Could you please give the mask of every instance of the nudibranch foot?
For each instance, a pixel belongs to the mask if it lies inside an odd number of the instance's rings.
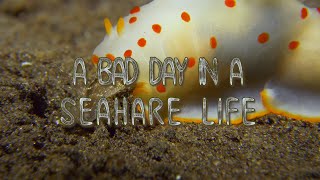
[[[271,81],[267,83],[265,89],[261,93],[262,100],[264,105],[268,111],[272,112],[272,113],[299,120],[303,120],[311,122],[320,122],[320,97],[319,92],[299,88],[285,87],[282,83],[278,83]]]
[[[260,94],[263,88],[235,88],[234,91],[229,90],[225,93],[220,93],[223,95],[212,95],[208,97],[203,96],[202,98],[181,101],[184,104],[181,108],[181,112],[177,114],[175,118],[181,122],[185,122],[202,123],[203,119],[204,111],[203,113],[204,106],[204,102],[203,98],[207,98],[205,102],[207,108],[206,113],[207,121],[212,121],[216,123],[216,124],[222,122],[222,124],[226,124],[229,118],[231,124],[239,124],[243,123],[243,118],[249,121],[263,116],[271,112],[264,107]],[[244,110],[247,109],[254,109],[254,112],[246,113]],[[246,100],[248,100],[248,97],[251,101],[243,102]]]

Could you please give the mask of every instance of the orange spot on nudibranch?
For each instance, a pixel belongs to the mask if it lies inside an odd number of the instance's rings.
[[[265,32],[261,34],[258,36],[258,42],[262,44],[266,43],[269,39],[269,34]]]
[[[300,43],[297,41],[291,41],[288,46],[290,50],[294,50],[294,49],[298,48],[298,47]]]
[[[234,0],[225,0],[225,5],[230,8],[232,8],[236,6],[236,1]]]
[[[132,55],[132,50],[126,50],[124,53],[124,57],[131,57]]]
[[[152,27],[153,31],[159,34],[160,33],[162,28],[161,27],[159,24],[156,24],[152,25]]]
[[[196,62],[195,59],[196,58],[190,57],[188,63],[188,67],[191,68],[195,65]]]
[[[106,53],[106,57],[110,59],[112,61],[114,61],[115,58],[113,54],[108,53],[107,55]]]
[[[139,12],[140,11],[140,7],[136,6],[137,7],[132,8],[130,12],[130,14],[134,14]]]
[[[137,21],[137,17],[132,17],[129,19],[129,23],[132,24]]]
[[[181,17],[183,21],[188,22],[191,20],[190,15],[186,12],[182,12]]]
[[[217,46],[217,41],[215,37],[211,37],[210,40],[210,44],[211,48],[215,49]]]
[[[146,40],[144,38],[140,38],[137,43],[140,47],[144,47],[146,44]]]
[[[307,8],[302,8],[301,11],[301,17],[302,19],[306,19],[308,15],[308,11]]]
[[[140,113],[142,112],[142,109],[140,105],[138,106],[136,106],[136,110]]]
[[[317,8],[317,10],[320,14],[320,8]]]
[[[93,55],[91,59],[93,63],[93,64],[97,64],[99,61],[99,57],[97,55]]]
[[[159,93],[164,93],[166,90],[165,86],[161,83],[162,84],[157,85],[156,88]]]

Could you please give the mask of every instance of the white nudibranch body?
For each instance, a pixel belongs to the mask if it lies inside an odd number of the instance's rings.
[[[92,61],[97,64],[99,57],[107,57],[112,60],[116,57],[131,57],[138,62],[140,73],[134,92],[135,96],[145,99],[156,97],[163,99],[174,97],[182,98],[183,107],[177,117],[184,121],[196,121],[201,119],[202,98],[206,96],[208,102],[208,120],[217,120],[217,100],[221,97],[253,97],[256,101],[254,107],[257,111],[250,115],[249,119],[269,113],[274,113],[314,122],[320,122],[320,8],[309,8],[298,0],[194,0],[155,0],[150,3],[140,7],[133,8],[128,16],[120,19],[114,28],[108,19],[105,19],[105,26],[107,34],[104,39],[94,50]],[[166,57],[178,58],[181,64],[186,57],[190,58],[185,71],[183,86],[174,86],[172,81],[168,81],[165,86],[161,84],[154,86],[149,85],[149,63],[150,57],[156,57],[163,62]],[[217,58],[219,69],[219,85],[199,86],[198,66],[200,57],[203,57],[211,63],[213,58]],[[235,58],[240,58],[245,78],[245,85],[231,87],[229,83],[230,62]],[[241,111],[231,117],[235,124],[241,115]],[[236,106],[241,110],[240,103]]]

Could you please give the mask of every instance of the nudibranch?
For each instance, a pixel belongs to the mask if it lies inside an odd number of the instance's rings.
[[[96,48],[93,53],[92,62],[97,65],[99,57],[107,57],[112,60],[116,57],[131,57],[138,62],[140,73],[133,95],[145,99],[153,97],[159,97],[164,100],[169,97],[179,97],[183,106],[175,118],[185,122],[194,122],[201,121],[202,113],[202,98],[206,97],[208,101],[208,120],[217,120],[217,98],[222,97],[253,97],[256,101],[254,105],[256,112],[250,115],[249,119],[272,113],[313,122],[320,122],[320,8],[312,8],[307,6],[299,0],[196,0],[155,0],[145,5],[133,8],[128,16],[119,18],[117,25],[113,27],[108,19],[104,20],[106,35],[104,39]],[[163,60],[168,57],[177,58],[182,62],[185,58],[189,58],[183,86],[174,86],[172,82],[168,82],[165,86],[161,83],[155,86],[149,85],[149,62],[151,56]],[[198,69],[198,60],[201,56],[210,62],[214,58],[219,59],[219,86],[210,85],[206,86],[199,86]],[[245,74],[245,86],[239,86],[231,87],[228,80],[230,62],[235,58],[240,58]],[[241,110],[230,117],[233,124],[239,123]],[[240,103],[234,107],[241,108]]]

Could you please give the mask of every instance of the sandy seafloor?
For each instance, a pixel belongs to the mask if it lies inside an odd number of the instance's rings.
[[[94,0],[90,1],[78,0],[0,0],[0,112],[0,179],[80,178],[85,179],[97,178],[134,179],[164,179],[253,178],[320,178],[320,124],[313,124],[290,119],[275,115],[271,115],[255,120],[257,125],[249,127],[243,125],[231,126],[208,126],[196,124],[187,124],[176,127],[168,126],[133,126],[129,125],[120,127],[97,126],[87,129],[77,126],[68,130],[55,122],[61,117],[60,101],[66,97],[74,97],[83,90],[71,86],[71,72],[75,57],[83,57],[89,62],[93,50],[105,34],[103,19],[108,16],[114,24],[120,16],[127,15],[132,7],[146,3],[142,0]],[[90,72],[95,71],[93,66],[87,63]],[[121,90],[120,96],[131,91]],[[28,66],[21,66],[26,62],[32,63]]]

